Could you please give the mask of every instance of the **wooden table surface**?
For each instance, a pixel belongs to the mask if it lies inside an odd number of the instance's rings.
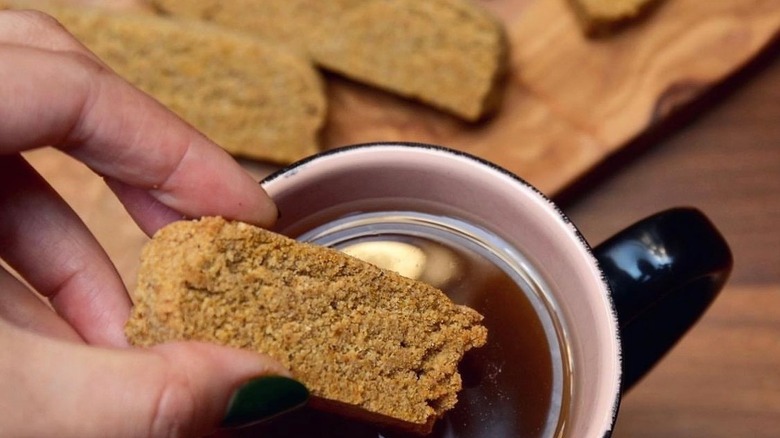
[[[629,223],[654,212],[677,205],[693,205],[704,211],[722,232],[734,250],[735,266],[731,279],[708,313],[652,372],[624,398],[614,436],[618,438],[660,437],[780,437],[780,220],[780,57],[777,43],[767,55],[708,96],[693,115],[686,116],[675,126],[665,127],[659,138],[644,141],[615,158],[558,200],[591,243],[596,244]]]

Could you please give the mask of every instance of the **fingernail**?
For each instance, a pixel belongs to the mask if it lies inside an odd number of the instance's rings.
[[[309,393],[304,385],[293,379],[280,376],[263,376],[249,381],[237,389],[229,402],[226,414],[221,424],[222,427],[238,427],[264,421],[281,414],[303,406],[308,399]]]

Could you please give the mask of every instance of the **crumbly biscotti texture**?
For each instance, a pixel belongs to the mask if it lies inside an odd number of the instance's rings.
[[[323,1],[295,0],[237,0],[226,2],[215,0],[149,0],[160,13],[207,20],[229,27],[244,30],[271,40],[293,45],[307,51],[321,67],[358,81],[434,106],[470,121],[480,119],[495,109],[499,101],[500,80],[506,68],[507,42],[502,25],[472,0],[345,0]]]
[[[158,231],[143,250],[132,314],[126,326],[127,337],[134,345],[147,346],[173,340],[201,340],[265,353],[282,362],[318,399],[329,400],[415,426],[414,430],[429,430],[433,420],[455,405],[462,381],[456,367],[467,350],[485,344],[488,330],[480,324],[482,316],[471,308],[454,304],[442,291],[327,248],[301,243],[278,234],[243,223],[212,217],[176,222]]]
[[[641,17],[647,10],[660,0],[569,0],[570,3],[586,35],[595,37],[607,35],[620,26]]]
[[[319,133],[325,121],[326,101],[322,76],[306,56],[260,39],[197,21],[170,20],[152,15],[110,12],[93,8],[66,7],[47,2],[2,0],[0,7],[29,7],[42,10],[54,16],[87,47],[120,75],[161,102],[234,155],[287,164],[317,152],[319,148]]]

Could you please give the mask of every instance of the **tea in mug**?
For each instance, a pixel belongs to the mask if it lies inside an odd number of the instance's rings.
[[[543,282],[520,254],[506,252],[498,238],[470,225],[432,215],[408,212],[354,214],[305,233],[300,239],[336,248],[354,256],[409,277],[426,282],[444,291],[454,302],[472,307],[485,316],[484,324],[489,332],[487,345],[466,353],[460,368],[464,383],[457,406],[437,422],[431,437],[556,437],[561,435],[570,395],[570,374],[563,330],[555,316],[554,303],[550,302]],[[252,429],[252,433],[275,437],[300,436],[323,437],[372,437],[401,438],[405,435],[346,420],[336,416],[305,409]]]

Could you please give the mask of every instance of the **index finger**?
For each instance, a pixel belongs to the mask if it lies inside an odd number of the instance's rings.
[[[58,147],[83,162],[97,173],[118,183],[111,184],[132,216],[148,234],[171,218],[170,213],[149,204],[159,203],[186,216],[219,215],[264,226],[272,225],[277,215],[276,207],[257,182],[222,149],[154,100],[87,56],[72,52],[59,52],[12,45],[0,46],[0,102],[7,102],[0,109],[0,153],[12,153],[47,145]]]

